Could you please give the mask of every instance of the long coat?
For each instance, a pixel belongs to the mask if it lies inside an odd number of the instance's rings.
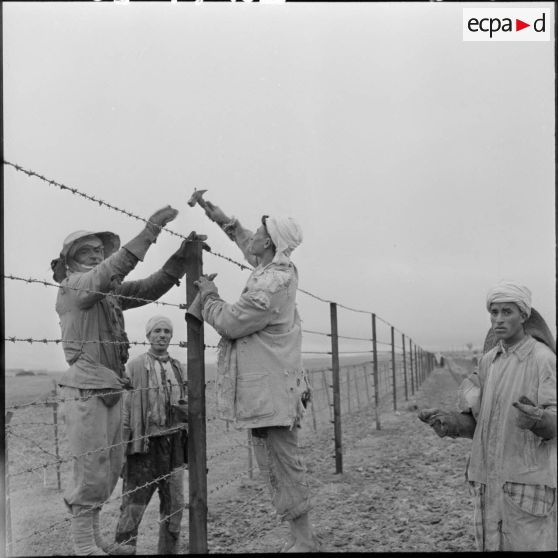
[[[216,386],[217,390],[217,409],[221,418],[237,421],[238,425],[245,428],[272,426],[293,426],[304,414],[301,396],[308,386],[302,362],[301,350],[302,334],[300,318],[296,306],[296,295],[298,280],[297,268],[291,263],[284,265],[271,263],[263,267],[259,264],[252,272],[238,301],[230,305],[215,294],[205,298],[202,311],[203,318],[221,334]],[[237,225],[235,239],[250,263],[256,263],[246,250],[251,233]]]

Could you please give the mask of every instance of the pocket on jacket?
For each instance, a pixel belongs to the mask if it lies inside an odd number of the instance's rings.
[[[252,375],[237,378],[236,414],[238,419],[242,420],[270,416],[275,414],[275,405],[271,393],[268,376],[265,374],[254,374]]]
[[[556,494],[556,489],[543,485],[534,485],[506,482],[503,486],[504,495],[506,500],[525,513],[534,516],[543,517],[548,516],[553,509],[555,504]]]

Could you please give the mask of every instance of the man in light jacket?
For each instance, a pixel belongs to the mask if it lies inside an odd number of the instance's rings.
[[[531,325],[531,292],[525,287],[509,280],[498,284],[488,291],[486,303],[492,324],[492,335],[498,342],[480,358],[478,369],[463,381],[459,389],[458,405],[460,412],[423,409],[418,417],[430,425],[439,436],[472,438],[471,453],[466,473],[473,494],[475,507],[474,522],[478,551],[557,551],[556,458],[556,369],[555,342],[542,318],[537,314],[540,327]]]
[[[75,555],[103,555],[107,552],[121,554],[134,553],[134,547],[125,545],[115,548],[101,540],[99,525],[99,510],[112,493],[121,472],[124,456],[121,427],[121,393],[128,385],[125,375],[125,364],[128,358],[128,340],[124,327],[123,311],[144,305],[166,293],[185,273],[185,240],[178,251],[156,272],[142,280],[121,282],[142,260],[164,226],[176,217],[178,211],[168,206],[154,213],[143,230],[121,249],[118,235],[111,232],[76,231],[65,239],[59,257],[51,262],[54,278],[60,285],[55,308],[59,316],[65,355],[69,368],[59,381],[64,402],[65,423],[70,452],[73,456],[73,474],[63,498],[72,514],[71,530]]]
[[[216,386],[218,411],[221,418],[235,421],[239,427],[249,429],[257,462],[269,485],[273,504],[279,516],[290,523],[291,538],[284,546],[283,551],[304,552],[317,550],[317,542],[310,523],[309,514],[311,507],[309,487],[298,444],[298,429],[304,413],[304,400],[309,391],[301,355],[301,324],[295,302],[299,273],[289,257],[302,240],[302,232],[295,219],[263,216],[260,226],[254,234],[241,226],[237,219],[230,219],[217,207],[207,201],[206,212],[237,244],[250,264],[255,266],[238,301],[231,305],[220,298],[215,284],[203,275],[197,283],[200,293],[203,319],[217,330],[221,336]]]

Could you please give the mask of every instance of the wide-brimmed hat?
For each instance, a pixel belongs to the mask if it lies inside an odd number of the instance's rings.
[[[103,245],[105,259],[116,252],[120,247],[120,239],[118,235],[109,231],[92,231],[80,230],[72,233],[65,238],[63,242],[63,246],[59,257],[51,261],[51,268],[53,272],[53,277],[55,281],[59,283],[66,278],[66,262],[68,254],[73,244],[78,240],[88,236],[95,236],[99,238]]]

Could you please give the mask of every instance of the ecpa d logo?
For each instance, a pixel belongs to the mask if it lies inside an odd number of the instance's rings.
[[[551,8],[463,8],[463,41],[549,41],[553,25]]]

